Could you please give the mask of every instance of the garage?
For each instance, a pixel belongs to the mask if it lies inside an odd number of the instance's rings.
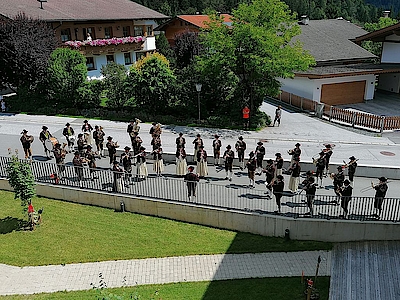
[[[326,84],[322,84],[321,97],[321,102],[325,103],[329,105],[336,105],[356,103],[360,103],[364,102],[364,97],[366,81],[364,79],[363,81],[347,82],[342,83]]]

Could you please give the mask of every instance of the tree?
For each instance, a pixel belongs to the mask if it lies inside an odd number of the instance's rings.
[[[6,84],[10,88],[15,91],[22,86],[30,90],[35,88],[37,84],[45,78],[50,55],[56,49],[58,42],[54,34],[54,30],[52,29],[43,21],[26,17],[22,12],[14,18],[0,22],[0,83]]]
[[[246,103],[250,108],[253,116],[267,95],[276,96],[279,92],[280,85],[278,78],[294,77],[294,70],[306,70],[315,63],[313,57],[304,50],[299,42],[294,42],[293,38],[301,32],[294,15],[290,13],[287,5],[277,0],[254,0],[250,4],[244,3],[239,5],[237,10],[233,10],[233,21],[231,27],[225,26],[222,19],[216,15],[210,16],[211,20],[208,26],[207,33],[202,36],[202,42],[205,52],[198,58],[198,67],[204,78],[217,78],[228,81],[228,85],[218,87],[218,91],[213,93],[215,103],[221,101],[219,92],[228,88],[227,95],[233,95],[229,112],[236,120],[241,112],[237,109]]]
[[[106,91],[106,95],[107,99],[106,103],[107,107],[115,109],[120,109],[124,108],[127,104],[127,97],[125,91],[124,84],[127,77],[127,70],[123,65],[112,62],[108,64],[101,67],[101,73],[104,77],[103,82],[103,86]]]
[[[195,56],[200,55],[202,48],[199,42],[199,34],[196,32],[186,31],[174,37],[175,42],[173,47],[175,54],[178,68],[182,68],[186,67],[193,62]]]
[[[365,23],[364,25],[364,29],[370,32],[372,32],[392,25],[397,24],[397,20],[391,18],[381,17],[377,23]],[[382,42],[364,41],[363,41],[361,45],[362,47],[378,56],[381,56]]]
[[[162,31],[160,34],[156,36],[156,44],[157,52],[163,55],[167,58],[170,63],[170,66],[175,66],[176,64],[176,58],[175,54],[168,41],[164,33]]]
[[[47,91],[49,99],[55,106],[64,107],[71,107],[82,108],[83,104],[80,98],[79,92],[85,85],[87,78],[87,74],[86,59],[80,52],[66,48],[57,48],[51,55],[48,68],[47,77]]]

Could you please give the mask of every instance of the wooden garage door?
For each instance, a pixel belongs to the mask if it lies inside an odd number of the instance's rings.
[[[355,81],[357,82],[352,82],[329,84],[323,84],[321,94],[321,102],[331,105],[349,104],[354,103],[359,103],[364,102],[364,96],[366,81]]]

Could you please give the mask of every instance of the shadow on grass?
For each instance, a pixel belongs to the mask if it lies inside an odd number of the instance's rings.
[[[28,222],[24,220],[8,216],[8,217],[1,219],[0,220],[0,234],[7,234],[12,232],[15,231],[23,230],[28,226]]]

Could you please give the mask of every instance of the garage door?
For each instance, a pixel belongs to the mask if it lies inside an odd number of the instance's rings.
[[[323,84],[321,94],[321,102],[331,105],[349,104],[354,103],[359,103],[364,102],[364,96],[366,81],[358,81],[356,82],[352,82],[329,84]]]

